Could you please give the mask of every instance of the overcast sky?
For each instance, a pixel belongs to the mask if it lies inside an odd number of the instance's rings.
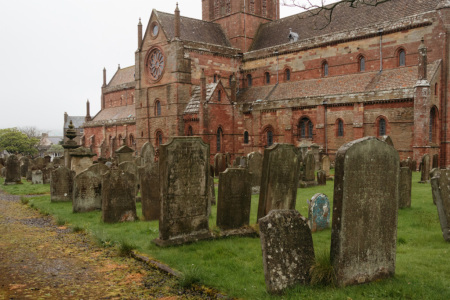
[[[175,2],[179,3],[181,15],[201,19],[201,0],[33,0],[0,0],[0,84],[2,92],[0,106],[0,128],[33,126],[43,131],[49,131],[51,135],[62,135],[64,112],[76,116],[84,116],[86,112],[86,99],[90,100],[92,117],[99,111],[103,68],[107,69],[107,82],[113,76],[119,64],[123,67],[134,65],[134,53],[137,47],[137,24],[141,16],[145,31],[152,9],[172,13],[175,8]],[[281,6],[281,18],[300,12],[298,8],[290,8]]]

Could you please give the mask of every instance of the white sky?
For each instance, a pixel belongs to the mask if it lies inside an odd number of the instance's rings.
[[[40,130],[49,132],[53,135],[62,135],[63,120],[64,112],[76,116],[84,116],[86,112],[86,99],[90,100],[92,117],[99,111],[102,80],[102,69],[106,66],[108,83],[120,64],[123,67],[134,65],[134,55],[137,45],[137,25],[140,16],[145,29],[153,8],[172,14],[178,1],[181,15],[201,19],[201,0],[62,0],[0,0],[0,85],[2,93],[0,103],[0,128],[34,126]],[[301,11],[297,8],[282,7],[281,18]]]

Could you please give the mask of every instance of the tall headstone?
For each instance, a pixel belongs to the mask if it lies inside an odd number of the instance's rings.
[[[217,226],[223,230],[237,229],[246,225],[249,225],[251,200],[251,175],[245,168],[229,168],[224,172],[220,173],[219,178],[219,187],[217,211],[217,218],[216,222]]]
[[[410,168],[408,167],[401,167],[400,169],[399,184],[399,209],[404,208],[411,207],[411,198],[412,176],[412,172]]]
[[[214,177],[210,176],[209,183],[209,201],[210,205],[216,205],[215,185],[214,181]]]
[[[153,146],[150,142],[147,142],[142,146],[141,151],[141,155],[143,166],[149,163],[151,163],[155,162],[155,152]]]
[[[323,155],[321,163],[322,163],[321,168],[325,173],[327,178],[330,177],[330,169],[331,165],[329,156],[325,155]]]
[[[227,167],[227,163],[225,154],[221,153],[217,153],[214,157],[214,164],[215,176],[219,176],[219,173],[225,171]]]
[[[50,185],[51,197],[51,202],[71,202],[73,198],[73,187],[75,172],[65,167],[61,166],[58,168],[50,171],[51,177]]]
[[[205,144],[200,137],[174,137],[166,144],[160,145],[160,155],[159,159],[160,175],[161,213],[159,221],[159,238],[153,241],[160,246],[167,246],[191,242],[201,239],[210,238],[209,226],[208,209],[210,205],[208,196],[209,180],[209,145]]]
[[[26,177],[29,165],[29,159],[26,157],[21,157],[20,160],[20,169],[21,177]]]
[[[445,241],[450,242],[450,170],[441,170],[439,178],[436,176],[431,179],[432,192],[433,198],[437,208],[443,237]]]
[[[18,157],[16,155],[12,154],[7,158],[6,163],[6,168],[5,179],[4,183],[5,185],[21,183],[20,164]]]
[[[102,175],[108,172],[109,170],[106,166],[100,163],[101,164],[96,164],[84,171],[75,176],[74,182],[73,203],[73,212],[76,213],[86,212],[96,210],[102,210]]]
[[[326,174],[324,170],[319,170],[317,173],[317,184],[320,185],[326,185],[326,178],[327,180]]]
[[[310,146],[311,150],[309,150],[313,153],[314,157],[314,165],[315,171],[319,170],[320,152],[320,146],[317,144],[313,144]]]
[[[398,200],[399,155],[393,147],[374,137],[366,137],[343,145],[336,154],[331,248],[330,254],[331,262],[335,271],[338,285],[342,286],[368,282],[378,279],[392,276],[395,271]]]
[[[118,165],[119,169],[124,170],[122,171],[128,172],[134,175],[136,178],[135,194],[137,195],[139,191],[138,185],[139,187],[140,183],[140,180],[138,170],[138,168],[134,161],[124,161]]]
[[[254,193],[253,190],[255,190],[255,193],[259,193],[260,189],[261,179],[262,173],[263,157],[261,153],[257,152],[252,152],[247,155],[248,161],[248,171],[250,172],[251,176],[251,181],[252,193]]]
[[[93,157],[96,156],[89,148],[80,147],[69,151],[70,155],[70,169],[74,170],[77,174],[78,174],[90,167],[93,163]]]
[[[422,158],[421,167],[421,179],[419,183],[426,183],[430,181],[429,174],[431,165],[430,164],[430,158],[429,154],[425,154]]]
[[[257,218],[259,219],[265,216],[273,209],[295,209],[297,190],[299,175],[299,156],[298,151],[292,144],[275,144],[270,147],[265,149],[264,154],[260,194],[259,198],[258,213]]]
[[[435,154],[431,157],[433,158],[432,161],[432,168],[438,168],[439,166],[439,155],[437,154]]]
[[[302,180],[307,182],[310,181],[314,181],[315,179],[315,157],[313,152],[311,151],[307,151],[304,158],[304,172]]]
[[[112,168],[111,170],[102,176],[102,220],[106,223],[112,223],[129,221],[133,221],[137,220],[136,206],[135,201],[135,195],[136,177],[132,174],[116,168]]]
[[[307,285],[311,277],[309,272],[314,260],[314,250],[311,232],[304,217],[294,210],[272,210],[268,215],[259,220],[260,235],[266,288],[270,294],[280,294],[286,289],[295,285],[300,284]]]
[[[141,195],[142,212],[143,216],[146,221],[158,220],[160,216],[160,195],[159,172],[159,162],[151,162],[148,160],[149,162],[138,168],[139,176],[140,179]]]
[[[330,227],[330,221],[331,209],[330,202],[327,196],[324,194],[316,193],[311,199],[308,203],[309,210],[308,217],[308,224],[312,232],[322,231]]]

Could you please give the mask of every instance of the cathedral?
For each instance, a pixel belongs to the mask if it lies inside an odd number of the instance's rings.
[[[309,11],[284,18],[279,18],[280,0],[202,0],[202,20],[183,17],[177,5],[173,14],[153,10],[145,27],[139,20],[134,66],[118,69],[108,83],[104,69],[100,112],[91,117],[88,103],[81,143],[99,156],[110,157],[124,142],[138,153],[144,143],[151,142],[155,148],[175,136],[199,136],[210,146],[211,162],[216,153],[230,153],[231,158],[262,150],[274,143],[286,143],[319,147],[321,152],[333,158],[340,146],[350,141],[367,136],[390,136],[402,160],[408,157],[419,161],[424,154],[438,154],[441,167],[450,166],[448,128],[450,25],[450,2],[443,0],[393,0],[374,7],[359,4],[352,8],[344,4],[336,7],[330,20],[324,10]]]

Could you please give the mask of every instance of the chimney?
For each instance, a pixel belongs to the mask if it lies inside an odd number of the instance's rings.
[[[106,68],[104,68],[103,71],[103,87],[106,87]]]
[[[139,50],[141,45],[142,39],[142,27],[141,18],[139,18],[138,29],[138,48]]]
[[[120,68],[120,64],[118,64],[118,70],[122,69]]]
[[[85,122],[88,122],[92,120],[92,119],[90,115],[90,104],[89,100],[87,100],[86,105],[86,113]]]
[[[68,119],[68,115],[66,111],[64,114],[64,124],[66,124]]]
[[[234,72],[231,79],[231,87],[230,85],[231,91],[231,100],[234,104],[236,101],[236,82],[237,84],[236,79]]]
[[[181,38],[180,37],[180,11],[178,7],[178,3],[177,1],[175,12],[175,21],[174,19],[175,32],[174,37],[177,39]]]
[[[424,40],[422,37],[421,43],[418,49],[419,54],[418,63],[418,80],[427,80],[427,49],[425,45],[424,44]]]

